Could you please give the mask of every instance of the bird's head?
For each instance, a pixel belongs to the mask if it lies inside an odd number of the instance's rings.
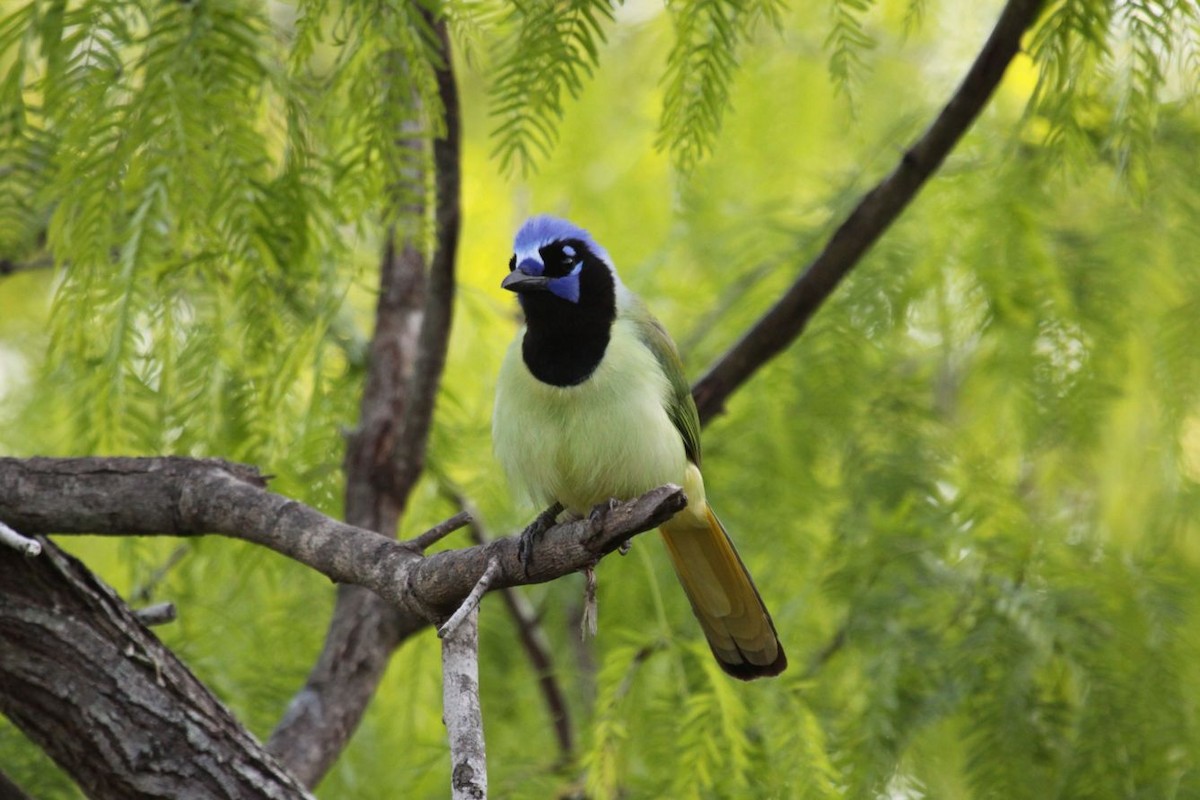
[[[575,309],[570,313],[588,315],[596,313],[612,316],[615,310],[618,279],[607,253],[598,245],[587,231],[565,220],[540,214],[529,219],[516,234],[513,255],[509,265],[510,272],[501,283],[502,287],[518,294],[527,316],[535,316],[540,312],[557,315]]]

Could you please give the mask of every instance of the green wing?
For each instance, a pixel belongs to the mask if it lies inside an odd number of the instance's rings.
[[[697,409],[676,347],[666,330],[662,326],[638,300],[637,307],[629,316],[637,325],[639,337],[657,359],[670,383],[671,391],[667,409],[669,416],[683,439],[687,458],[699,467],[701,459],[700,438],[700,424]]]

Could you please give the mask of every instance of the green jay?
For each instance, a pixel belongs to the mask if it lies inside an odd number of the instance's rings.
[[[509,349],[498,375],[493,422],[493,448],[512,485],[537,502],[581,515],[610,498],[626,501],[666,483],[682,485],[689,504],[660,527],[670,559],[715,657],[729,675],[745,680],[780,674],[788,664],[773,621],[725,529],[707,503],[702,475],[698,416],[675,344],[642,302],[622,284],[606,251],[583,229],[553,216],[533,216],[519,229],[503,287],[517,294],[526,322]]]

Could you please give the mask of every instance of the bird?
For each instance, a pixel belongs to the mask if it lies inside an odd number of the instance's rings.
[[[560,509],[581,517],[607,500],[630,500],[668,482],[683,486],[688,505],[659,527],[671,561],[715,659],[726,673],[744,681],[780,674],[788,663],[769,612],[727,532],[708,503],[701,471],[700,422],[678,351],[671,338],[639,298],[623,285],[607,252],[586,230],[558,216],[536,215],[519,227],[502,288],[516,293],[525,322],[505,354],[497,379],[492,430],[494,452],[512,486],[552,514]]]

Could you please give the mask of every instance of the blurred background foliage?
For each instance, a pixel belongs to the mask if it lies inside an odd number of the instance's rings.
[[[531,588],[570,702],[578,750],[565,765],[511,621],[495,597],[483,605],[481,685],[495,797],[1200,798],[1200,347],[1200,125],[1195,2],[1053,1],[982,118],[900,222],[877,245],[794,346],[739,391],[704,436],[708,489],[772,608],[793,665],[781,679],[742,686],[717,672],[653,535],[600,566],[600,636],[579,641],[580,579]],[[428,34],[405,4],[0,0],[0,258],[23,269],[0,280],[0,452],[16,455],[209,454],[258,464],[278,491],[339,514],[343,431],[355,425],[382,230],[400,206],[393,176],[415,165],[394,134],[438,131]],[[743,332],[944,103],[993,24],[1001,3],[899,0],[625,2],[447,2],[465,113],[463,232],[453,338],[425,476],[401,531],[414,534],[452,512],[443,488],[461,488],[496,534],[516,530],[534,510],[513,505],[489,450],[493,376],[518,323],[515,304],[499,289],[514,229],[529,212],[564,213],[591,230],[677,339],[694,378]],[[266,737],[318,653],[333,593],[325,579],[270,553],[237,542],[69,539],[64,542],[134,604],[172,599],[181,618],[158,632],[259,737]],[[448,777],[436,641],[429,631],[402,645],[359,733],[317,794],[329,798],[445,797]],[[77,797],[77,790],[6,722],[0,722],[3,769],[37,797]]]

